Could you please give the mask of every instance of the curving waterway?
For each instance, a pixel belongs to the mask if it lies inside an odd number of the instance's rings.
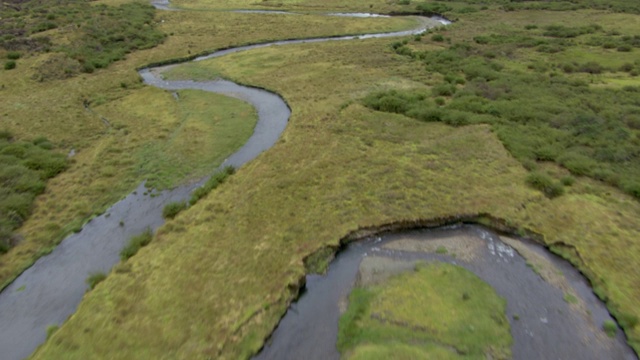
[[[66,238],[48,255],[39,259],[0,293],[0,360],[16,360],[25,358],[46,340],[46,333],[49,326],[62,324],[76,309],[87,289],[86,279],[91,273],[102,272],[108,273],[112,267],[120,261],[119,254],[130,238],[148,229],[155,230],[164,223],[161,210],[167,203],[189,199],[191,192],[205,181],[164,191],[149,191],[142,182],[137,189],[107,210],[104,214],[93,219],[83,227],[81,231]],[[283,99],[274,93],[224,80],[206,81],[167,81],[162,78],[161,73],[174,65],[142,69],[140,75],[147,85],[171,91],[193,89],[214,92],[243,100],[255,106],[259,118],[252,136],[238,151],[229,156],[221,166],[241,166],[275,144],[286,127],[291,111]],[[220,51],[192,60],[200,61],[238,52],[264,47],[301,43],[404,36],[424,32],[426,28],[449,23],[441,18],[419,18],[420,26],[412,30],[398,32],[352,36],[279,41],[240,47]],[[158,9],[171,10],[168,0],[153,3]],[[357,14],[357,16],[373,16],[370,14]]]
[[[347,297],[355,285],[370,282],[372,278],[390,276],[405,271],[412,271],[418,261],[451,263],[463,267],[477,275],[507,301],[506,314],[509,320],[513,339],[512,354],[514,359],[532,360],[536,359],[627,360],[638,359],[619,329],[615,338],[608,337],[600,327],[605,320],[612,320],[604,304],[594,295],[585,278],[567,262],[549,253],[540,245],[521,240],[500,236],[482,227],[471,225],[457,225],[448,227],[389,233],[374,236],[352,243],[337,255],[325,275],[308,275],[303,295],[290,308],[263,349],[254,359],[258,360],[309,359],[327,360],[340,358],[336,346],[338,335],[338,320],[348,301]],[[448,249],[445,254],[437,248]]]

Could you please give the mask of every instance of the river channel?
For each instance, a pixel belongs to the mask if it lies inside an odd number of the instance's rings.
[[[204,183],[205,179],[199,182],[164,191],[148,190],[142,182],[134,191],[108,209],[104,214],[93,219],[84,226],[81,231],[66,238],[49,254],[39,259],[0,293],[0,359],[5,360],[18,360],[28,356],[45,341],[48,327],[60,325],[75,312],[88,287],[85,281],[90,274],[99,272],[108,273],[112,267],[120,261],[119,254],[130,238],[149,229],[154,231],[163,224],[162,209],[168,203],[188,199],[192,191]],[[162,78],[162,72],[176,65],[170,65],[140,70],[140,75],[146,84],[170,91],[193,89],[219,93],[246,101],[257,109],[258,121],[251,137],[238,151],[230,155],[220,167],[230,165],[238,168],[274,145],[286,127],[291,111],[283,99],[276,94],[224,80],[206,81],[167,81]],[[424,32],[427,28],[449,23],[440,17],[432,19],[417,17],[420,26],[412,30],[378,34],[279,41],[227,49],[191,60],[200,61],[233,53],[269,46],[278,46],[301,43],[404,36]],[[171,10],[167,0],[154,4],[158,9]]]
[[[389,276],[404,271],[412,271],[417,261],[439,261],[461,266],[472,272],[494,288],[497,294],[507,300],[506,315],[509,320],[513,339],[512,354],[514,359],[594,359],[638,359],[619,329],[615,338],[608,337],[602,329],[603,322],[611,318],[604,304],[594,295],[585,278],[567,262],[551,254],[541,246],[528,241],[500,236],[482,227],[471,225],[457,225],[441,228],[389,233],[371,237],[349,244],[331,263],[326,275],[308,275],[303,295],[292,305],[263,349],[254,359],[339,359],[339,353],[336,347],[339,315],[345,310],[349,294],[354,285],[386,272]],[[444,255],[438,248],[447,249]],[[568,293],[575,297],[568,301]]]

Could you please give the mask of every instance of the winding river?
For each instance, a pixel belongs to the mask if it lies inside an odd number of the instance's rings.
[[[62,324],[76,309],[88,287],[85,281],[91,273],[101,272],[108,273],[112,267],[120,261],[119,254],[130,238],[148,229],[155,230],[164,223],[161,210],[168,203],[188,199],[192,191],[203,184],[206,179],[198,183],[164,191],[149,191],[142,182],[137,189],[107,210],[104,214],[93,219],[82,228],[81,232],[71,235],[62,241],[50,254],[39,259],[0,293],[0,359],[5,360],[18,360],[28,356],[45,341],[48,327]],[[171,91],[186,89],[202,90],[226,95],[248,102],[257,109],[258,121],[251,137],[240,149],[228,157],[220,167],[230,165],[237,168],[257,157],[260,153],[274,145],[286,127],[291,111],[283,99],[274,93],[222,80],[200,82],[192,81],[164,81],[161,73],[174,65],[143,69],[139,73],[146,84]],[[443,19],[420,18],[420,26],[412,30],[398,32],[338,37],[278,41],[228,49],[212,53],[192,60],[200,61],[238,52],[264,47],[301,43],[404,36],[424,32],[428,27],[448,23]],[[157,9],[171,10],[167,0],[154,3]],[[370,14],[355,14],[355,16],[373,16]],[[337,16],[344,16],[349,14],[333,14]]]

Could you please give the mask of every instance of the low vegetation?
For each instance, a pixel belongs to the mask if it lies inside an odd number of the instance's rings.
[[[163,209],[162,216],[166,219],[173,219],[179,213],[182,211],[187,208],[187,203],[183,201],[180,201],[176,202],[172,202],[166,205]]]
[[[12,60],[4,64],[7,70],[10,63],[15,67],[16,61],[20,56],[20,52],[35,53],[54,51],[63,52],[66,56],[44,64],[36,76],[40,80],[48,80],[72,76],[82,72],[91,73],[97,68],[104,68],[114,61],[121,60],[130,52],[156,46],[164,40],[165,36],[157,27],[154,18],[154,9],[151,5],[140,2],[127,3],[116,7],[102,4],[93,5],[88,2],[67,0],[57,1],[55,8],[45,1],[29,0],[4,3],[0,8],[0,16],[3,20],[0,24],[0,47],[8,51],[7,58]],[[68,42],[58,43],[49,35],[53,29],[66,33]]]
[[[132,237],[124,248],[120,251],[120,258],[124,261],[135,255],[141,248],[148,245],[152,241],[153,235],[150,229],[140,234]]]
[[[587,55],[594,43],[607,42],[607,37],[614,46],[626,40],[630,46],[640,47],[640,41],[631,33],[608,30],[597,24],[581,26],[553,25],[532,28],[508,26],[495,31],[465,39],[436,50],[428,46],[423,50],[413,42],[396,42],[391,46],[396,53],[424,64],[427,72],[440,74],[443,80],[433,85],[430,92],[423,90],[386,90],[369,94],[362,102],[372,109],[403,114],[423,121],[438,121],[455,126],[483,123],[490,124],[511,154],[526,165],[538,162],[555,162],[577,176],[588,176],[615,186],[640,199],[640,113],[636,107],[640,86],[594,86],[594,84],[611,77],[631,79],[640,68],[640,61],[620,57],[617,52],[604,52],[595,57]],[[563,194],[562,183],[534,170],[526,181],[551,198]],[[550,55],[558,52],[573,53],[572,59],[588,59],[568,62],[565,56]],[[576,38],[570,42],[565,38]]]
[[[208,194],[213,190],[226,181],[228,177],[235,173],[235,169],[233,166],[226,166],[221,170],[217,172],[212,176],[208,179],[204,185],[194,190],[188,203],[192,205],[198,202],[202,198]]]
[[[53,150],[54,145],[45,138],[38,138],[32,141],[21,141],[16,139],[8,132],[0,130],[0,253],[4,253],[19,241],[19,237],[14,232],[31,214],[34,201],[36,196],[44,192],[47,180],[66,169],[68,164],[65,156]]]
[[[94,272],[96,273],[91,273],[86,280],[86,282],[90,289],[93,290],[97,285],[98,284],[106,279],[107,275],[105,273],[101,272]]]
[[[511,358],[511,337],[509,323],[505,315],[506,301],[498,296],[492,288],[476,276],[464,268],[444,263],[419,264],[415,272],[402,274],[392,278],[380,285],[354,289],[349,297],[349,307],[340,319],[338,341],[338,348],[345,359],[357,359],[384,358],[384,354],[399,358],[431,358],[448,359],[481,358],[504,359]]]

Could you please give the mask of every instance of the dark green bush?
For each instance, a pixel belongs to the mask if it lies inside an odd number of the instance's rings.
[[[12,232],[21,225],[28,218],[31,213],[33,202],[36,196],[44,191],[46,180],[50,178],[66,168],[67,161],[64,155],[50,151],[52,145],[47,139],[40,138],[33,142],[27,142],[13,141],[12,135],[4,130],[0,135],[0,252],[6,252],[11,245],[13,236]]]
[[[12,51],[11,51],[7,53],[6,57],[10,60],[16,60],[20,58],[21,56],[20,52]]]
[[[443,42],[444,40],[444,36],[441,34],[434,34],[431,36],[431,40],[434,41],[439,42]]]
[[[16,68],[16,62],[12,60],[5,62],[4,67],[5,70],[11,70]]]

